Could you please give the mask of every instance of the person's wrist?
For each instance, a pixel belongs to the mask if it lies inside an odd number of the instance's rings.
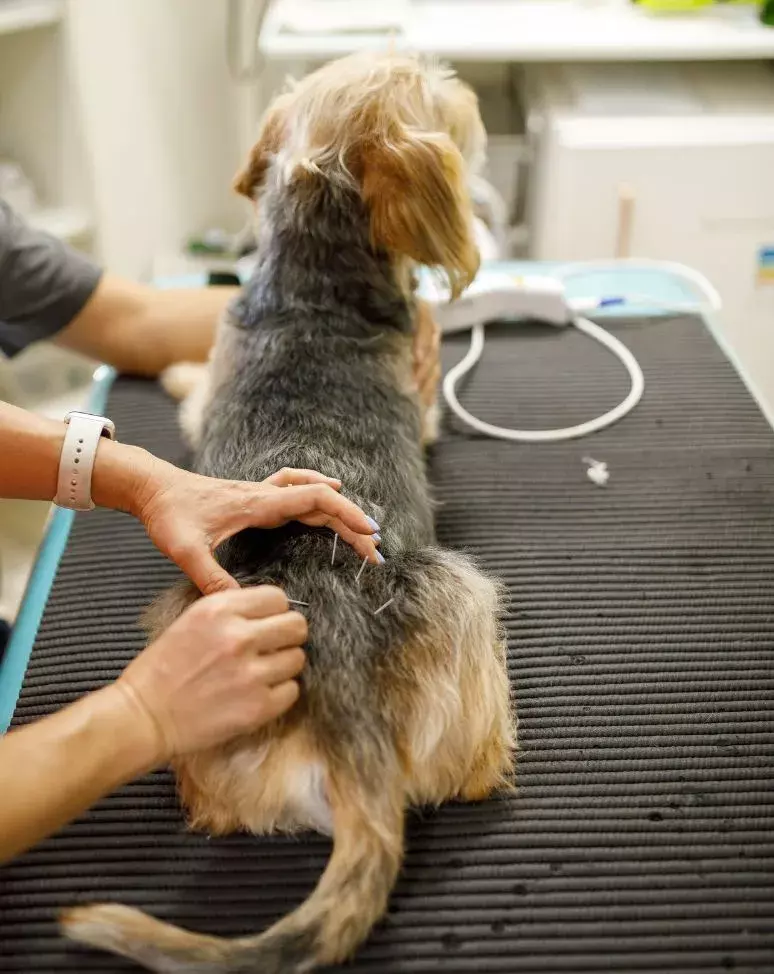
[[[138,517],[148,501],[158,489],[160,477],[160,468],[165,465],[146,450],[134,446],[103,440],[98,447],[92,477],[92,499],[96,505],[126,512]]]
[[[128,780],[162,765],[169,759],[163,736],[157,723],[131,686],[120,679],[96,692],[93,696],[95,702],[105,715],[105,731],[113,739],[116,764],[121,770],[120,777]]]

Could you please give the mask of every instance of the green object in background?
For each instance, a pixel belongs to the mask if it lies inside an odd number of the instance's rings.
[[[765,0],[761,6],[760,19],[763,24],[774,27],[774,0]]]
[[[760,0],[632,0],[636,4],[653,12],[662,13],[675,13],[679,14],[697,12],[714,5],[725,6],[756,5]],[[771,6],[772,0],[765,0],[764,7]]]
[[[234,236],[221,229],[213,228],[200,235],[189,239],[186,246],[187,252],[194,256],[234,256]]]
[[[692,12],[706,7],[711,5],[714,0],[634,0],[641,6],[650,10],[663,13],[679,13]]]

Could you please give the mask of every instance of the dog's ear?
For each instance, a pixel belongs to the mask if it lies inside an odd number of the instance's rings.
[[[233,188],[240,194],[252,200],[262,185],[273,158],[280,150],[284,141],[286,117],[284,101],[281,96],[268,111],[262,121],[258,138],[251,151],[245,167],[238,172],[233,183]]]
[[[371,238],[375,247],[406,256],[423,265],[442,268],[446,273],[453,298],[457,297],[472,281],[479,267],[480,259],[474,236],[472,207],[466,185],[464,161],[456,145],[446,136],[434,134],[430,135],[403,129],[367,145],[362,154],[362,196],[370,208]]]

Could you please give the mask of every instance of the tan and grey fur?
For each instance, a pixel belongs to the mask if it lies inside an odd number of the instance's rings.
[[[192,974],[301,972],[342,960],[354,951],[384,912],[402,860],[405,809],[454,798],[479,801],[510,781],[515,743],[497,588],[467,557],[437,547],[421,445],[422,418],[411,380],[414,312],[410,279],[417,263],[443,269],[456,294],[478,269],[465,184],[466,162],[476,164],[484,136],[473,95],[449,74],[407,58],[358,56],[328,65],[280,97],[269,113],[238,188],[259,206],[259,267],[224,321],[206,382],[186,408],[187,430],[197,444],[196,469],[206,474],[259,481],[282,466],[314,468],[342,480],[346,493],[381,523],[385,566],[366,569],[359,581],[356,555],[341,544],[331,565],[332,535],[297,524],[272,532],[245,531],[219,549],[219,560],[245,585],[273,582],[308,604],[309,636],[301,702],[283,720],[232,743],[176,762],[179,789],[193,826],[213,832],[315,829],[333,834],[333,855],[313,894],[299,909],[262,934],[229,940],[189,933],[124,907],[108,905],[73,909],[62,920],[68,937],[122,954],[155,971]],[[199,594],[188,584],[165,594],[151,612],[151,636],[167,627]]]

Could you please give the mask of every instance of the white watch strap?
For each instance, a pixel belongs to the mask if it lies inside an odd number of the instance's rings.
[[[103,435],[114,438],[115,429],[111,421],[103,417],[80,412],[71,412],[65,418],[67,426],[60,459],[57,493],[53,502],[58,506],[78,511],[87,511],[94,508],[91,493],[92,474],[98,446]]]

